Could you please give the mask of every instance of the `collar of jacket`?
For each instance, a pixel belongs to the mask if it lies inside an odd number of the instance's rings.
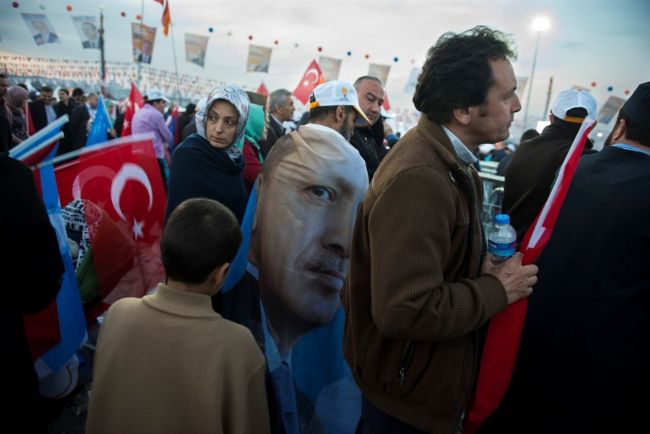
[[[143,297],[143,301],[155,309],[179,316],[203,318],[210,318],[221,317],[212,308],[211,298],[209,295],[182,291],[171,288],[164,284],[159,283],[154,294]]]
[[[452,169],[464,172],[462,167],[468,165],[458,157],[449,138],[442,128],[440,124],[430,120],[427,116],[423,114],[418,123],[417,128],[419,132],[427,142],[431,145],[446,164]]]

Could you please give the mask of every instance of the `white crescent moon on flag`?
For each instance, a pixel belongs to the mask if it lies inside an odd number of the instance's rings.
[[[111,188],[111,198],[114,209],[121,218],[126,221],[126,219],[120,207],[120,200],[122,193],[127,181],[131,180],[139,182],[144,186],[147,191],[149,198],[148,210],[152,209],[153,201],[153,194],[151,184],[144,170],[138,165],[131,163],[124,163],[113,180]]]
[[[310,68],[305,74],[303,84],[305,87],[310,85],[313,84],[317,83],[319,76],[318,71],[314,68]],[[308,80],[309,75],[313,75],[314,77],[313,81]]]
[[[81,199],[81,196],[84,185],[90,180],[97,177],[106,178],[111,182],[115,175],[115,172],[111,169],[105,166],[100,166],[96,165],[87,168],[81,171],[74,179],[72,185],[72,195],[75,200]]]

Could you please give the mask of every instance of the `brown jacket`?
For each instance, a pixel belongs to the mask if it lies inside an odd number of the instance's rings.
[[[466,406],[476,371],[478,354],[477,331],[491,316],[506,307],[506,295],[502,284],[493,275],[479,275],[483,242],[479,214],[482,193],[481,184],[475,171],[459,161],[447,136],[440,126],[423,117],[417,127],[408,132],[385,159],[376,174],[359,212],[354,232],[348,281],[342,295],[346,316],[344,352],[359,386],[366,397],[381,410],[421,430],[433,433],[455,433],[462,409]]]
[[[224,319],[212,310],[210,296],[174,290],[160,283],[155,294],[139,299],[126,297],[112,305],[101,328],[93,370],[93,381],[86,428],[87,433],[240,433],[269,433],[269,418],[265,386],[265,361],[250,332],[244,327]]]

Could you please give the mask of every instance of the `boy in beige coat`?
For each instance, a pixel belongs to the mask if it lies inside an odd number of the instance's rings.
[[[94,365],[94,375],[86,429],[89,434],[99,433],[269,433],[269,420],[265,386],[265,360],[248,329],[224,319],[212,309],[210,296],[218,291],[241,240],[241,234],[235,216],[222,205],[210,199],[190,199],[178,206],[167,222],[161,244],[162,259],[168,278],[167,283],[158,285],[155,294],[141,298],[125,298],[112,305],[101,328]]]

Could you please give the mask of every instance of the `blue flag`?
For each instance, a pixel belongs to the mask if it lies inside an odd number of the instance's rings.
[[[112,126],[108,112],[104,103],[103,97],[100,95],[98,99],[96,114],[89,132],[86,146],[92,145],[105,142],[108,140],[108,135],[107,131],[112,128]]]
[[[61,255],[65,269],[60,290],[56,298],[60,335],[60,342],[45,353],[41,359],[52,372],[58,372],[66,363],[69,359],[73,357],[82,344],[86,336],[86,321],[71,255],[68,244],[64,221],[61,210],[53,164],[48,164],[40,169],[40,176],[42,191],[42,198],[48,213],[50,221],[56,232]],[[56,147],[47,158],[52,159],[56,152]]]

